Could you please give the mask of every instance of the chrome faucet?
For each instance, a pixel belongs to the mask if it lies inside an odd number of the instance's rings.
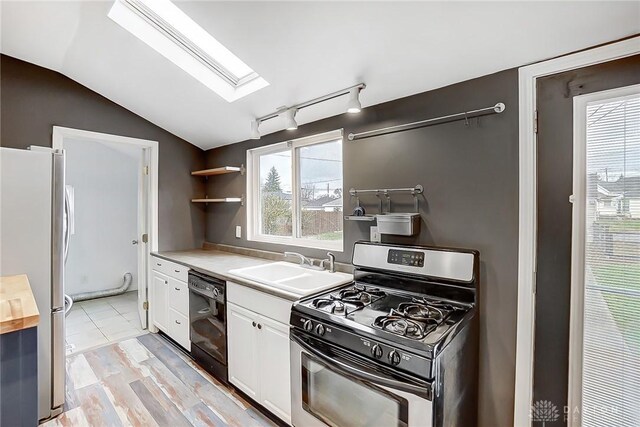
[[[303,255],[299,253],[293,252],[284,252],[284,257],[290,256],[294,256],[299,258],[300,262],[300,266],[313,266],[313,265],[312,261]]]
[[[327,252],[328,259],[324,259],[321,261],[321,265],[324,270],[325,268],[325,262],[329,261],[329,270],[331,273],[335,273],[335,255],[331,252]]]

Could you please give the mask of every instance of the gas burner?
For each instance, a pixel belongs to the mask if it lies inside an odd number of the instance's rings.
[[[413,297],[410,301],[398,303],[397,308],[392,308],[388,315],[377,317],[371,326],[373,326],[394,334],[418,340],[425,338],[430,332],[434,330],[454,311],[460,308],[451,304],[438,300],[426,297],[417,298]]]
[[[357,284],[341,290],[336,293],[327,295],[323,297],[317,298],[311,302],[311,306],[317,309],[334,314],[347,315],[353,312],[361,309],[375,301],[385,296],[385,292],[377,288]]]
[[[448,302],[433,298],[424,296],[419,298],[413,298],[412,301],[420,304],[427,305],[433,308],[437,308],[445,311],[449,311],[462,310],[462,308],[456,305],[452,304]]]
[[[346,310],[345,304],[341,301],[335,298],[329,297],[331,298],[321,298],[313,300],[312,305],[316,308],[322,310],[327,311],[333,314],[345,314]]]
[[[390,315],[380,316],[375,319],[373,326],[394,334],[417,340],[422,339],[436,327],[434,324],[421,323],[408,318],[392,310]]]
[[[418,302],[399,303],[397,310],[391,310],[397,312],[402,316],[415,321],[437,324],[441,322],[445,318],[446,314],[442,309],[433,306]]]
[[[339,291],[337,298],[344,302],[353,303],[357,304],[360,303],[368,304],[375,300],[385,296],[385,292],[377,288],[372,287],[368,288],[363,285],[357,284],[352,287]]]

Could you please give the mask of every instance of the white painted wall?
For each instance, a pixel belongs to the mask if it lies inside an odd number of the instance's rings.
[[[137,289],[137,247],[131,243],[137,236],[138,179],[142,149],[114,144],[91,142],[79,140],[65,140],[67,184],[74,187],[75,199],[75,233],[71,236],[69,252],[65,273],[66,294],[72,294],[115,288],[122,285],[124,273],[129,272],[134,276],[130,290]]]

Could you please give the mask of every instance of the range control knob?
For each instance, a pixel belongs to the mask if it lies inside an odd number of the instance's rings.
[[[315,329],[316,334],[320,335],[318,336],[323,336],[325,333],[325,328],[322,324],[318,324]]]
[[[375,344],[371,349],[371,353],[374,358],[379,359],[383,356],[383,351],[381,347],[377,344]]]
[[[213,289],[213,294],[216,299],[219,295],[219,290],[216,288]]]
[[[305,331],[311,332],[313,329],[313,323],[310,321],[312,320],[305,320],[303,324],[303,327]]]
[[[389,353],[388,358],[389,362],[393,365],[397,365],[399,364],[401,360],[401,356],[400,355],[396,350],[393,350]]]

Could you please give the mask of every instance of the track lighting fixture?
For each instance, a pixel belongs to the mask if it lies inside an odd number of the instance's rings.
[[[259,123],[257,120],[253,120],[251,123],[251,139],[260,139],[261,135],[260,134],[259,127]]]
[[[280,115],[284,121],[285,127],[285,129],[290,130],[294,130],[298,128],[298,125],[295,119],[295,114],[296,116],[297,109],[293,108],[289,108],[281,112]]]
[[[347,110],[346,108],[347,113],[357,113],[361,112],[362,107],[359,99],[359,95],[361,88],[359,87],[352,87],[349,92],[349,100],[347,104]]]
[[[362,106],[359,97],[360,91],[366,88],[364,82],[344,89],[303,103],[289,107],[282,107],[275,112],[265,116],[253,120],[251,124],[251,139],[260,139],[259,125],[263,122],[280,116],[284,120],[285,129],[290,130],[294,130],[299,127],[295,119],[296,114],[299,110],[325,101],[345,95],[349,95],[349,99],[346,106],[347,113],[360,113]]]

